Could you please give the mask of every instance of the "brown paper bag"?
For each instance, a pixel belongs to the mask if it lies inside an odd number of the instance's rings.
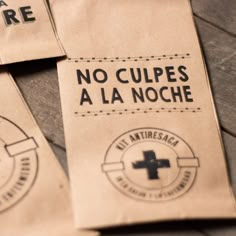
[[[98,235],[91,232],[79,232],[74,228],[69,195],[68,182],[62,170],[56,160],[46,141],[42,135],[24,101],[16,87],[14,82],[9,75],[1,69],[0,74],[0,166],[0,236],[15,236],[19,235],[30,236],[81,236]]]
[[[76,223],[78,228],[102,227],[143,222],[188,219],[223,218],[236,218],[235,200],[228,180],[223,149],[208,79],[192,17],[191,7],[188,0],[160,0],[134,1],[120,0],[115,1],[105,0],[55,1],[51,0],[51,5],[59,36],[68,56],[66,60],[59,61],[58,66],[67,149]]]
[[[0,43],[1,47],[0,54],[0,64],[6,64],[23,61],[53,57],[65,55],[56,33],[54,24],[50,15],[46,0],[20,0],[22,1],[14,0],[15,1],[5,0],[0,2],[0,12],[1,10],[0,19]]]

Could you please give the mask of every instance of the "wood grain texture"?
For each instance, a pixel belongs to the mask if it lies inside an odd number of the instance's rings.
[[[228,167],[229,173],[230,178],[235,195],[236,195],[236,138],[232,136],[225,132],[223,132],[223,137],[226,154],[226,159]]]
[[[207,64],[214,97],[219,114],[219,118],[221,123],[224,128],[233,133],[236,134],[236,92],[236,67],[235,69],[236,62],[236,39],[233,37],[201,20],[201,19],[196,18],[196,21],[202,45],[206,59]]]
[[[227,32],[233,35],[236,35],[236,1],[234,0],[192,0],[192,6],[195,14],[207,21]]]
[[[9,69],[16,81],[22,94],[29,106],[36,120],[44,135],[52,142],[62,147],[65,147],[63,126],[61,109],[59,89],[57,73],[56,66],[56,62],[55,58],[50,60],[42,60],[16,64],[10,66]]]

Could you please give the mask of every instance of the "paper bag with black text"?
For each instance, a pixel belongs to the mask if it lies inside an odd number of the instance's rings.
[[[50,15],[46,0],[23,0],[19,1],[15,0],[13,1],[5,0],[0,2],[0,12],[1,10],[0,19],[0,42],[1,46],[0,55],[0,64],[7,64],[16,62],[62,56],[64,52],[56,34],[54,24]]]
[[[51,7],[60,39],[69,58],[58,62],[58,69],[68,157],[76,224],[78,228],[100,227],[145,222],[169,220],[216,218],[236,218],[235,200],[229,183],[220,133],[206,71],[192,16],[191,6],[188,0],[160,0],[134,1],[120,0],[115,1],[105,0],[56,1],[51,0]]]
[[[47,143],[36,124],[29,110],[23,100],[14,82],[7,72],[4,72],[1,68],[0,76],[0,155],[0,236],[15,236],[19,235],[30,236],[94,236],[98,234],[91,232],[80,232],[74,227],[67,179]]]

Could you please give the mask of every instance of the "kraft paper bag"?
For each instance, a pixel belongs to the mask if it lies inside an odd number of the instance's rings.
[[[1,47],[0,54],[0,64],[7,64],[16,62],[62,56],[65,54],[56,33],[54,24],[50,15],[46,0],[9,0],[0,1],[0,12],[1,10],[0,19],[0,43]]]
[[[58,61],[58,69],[68,157],[76,225],[79,228],[103,227],[155,221],[190,219],[221,218],[236,218],[235,199],[229,183],[220,132],[213,103],[211,91],[192,16],[190,3],[186,0],[149,0],[145,1],[135,0],[119,0],[115,1],[105,0],[55,1],[51,0],[51,6],[59,36],[69,58]]]
[[[80,232],[74,227],[67,180],[55,157],[41,133],[10,75],[1,69],[0,74],[0,173],[0,236],[15,236],[19,235],[30,236],[93,236],[98,234],[91,232]]]

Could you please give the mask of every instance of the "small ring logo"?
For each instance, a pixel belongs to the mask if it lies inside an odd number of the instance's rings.
[[[36,149],[38,148],[37,144],[33,138],[27,136],[24,131],[15,124],[4,117],[0,117],[0,154],[1,152],[0,161],[0,213],[7,210],[12,207],[22,199],[30,190],[35,181],[37,175],[38,169],[38,159]]]
[[[171,132],[162,129],[152,128],[139,128],[141,129],[132,130],[121,135],[111,144],[106,153],[105,160],[102,166],[102,170],[114,187],[127,196],[137,200],[152,202],[158,202],[170,200],[180,197],[191,188],[195,180],[199,166],[199,160],[195,156],[191,148],[182,138]]]

